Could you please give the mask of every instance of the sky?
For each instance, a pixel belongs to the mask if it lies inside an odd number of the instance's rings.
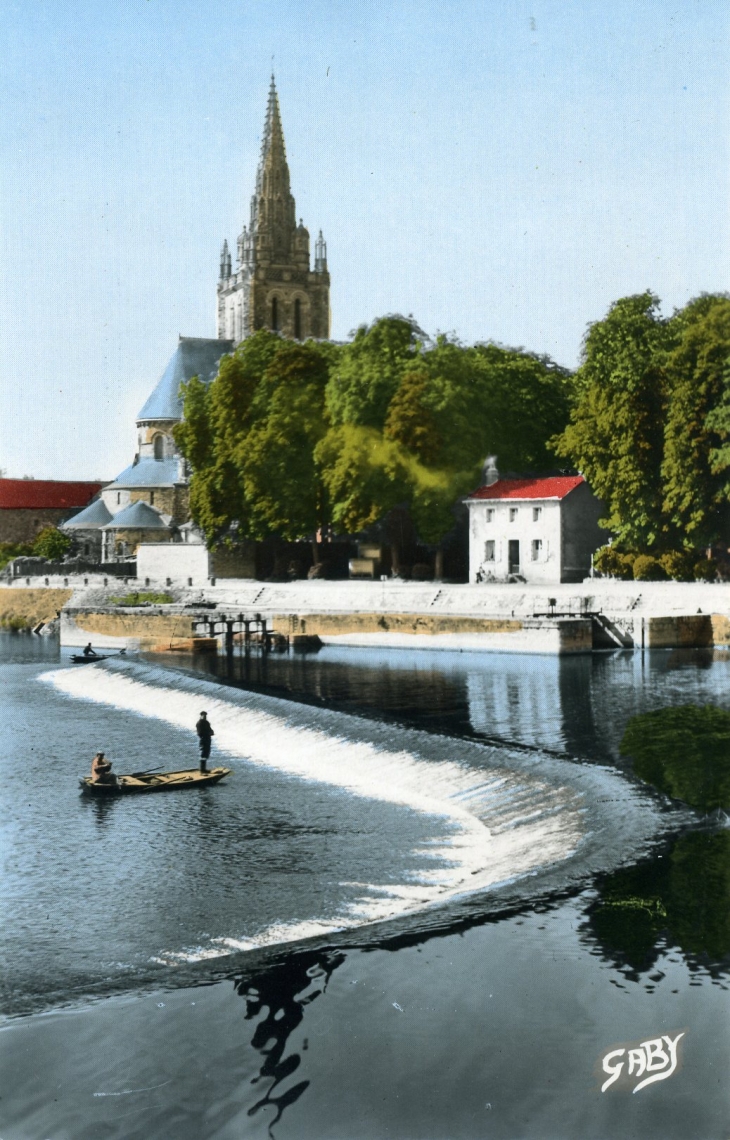
[[[451,332],[467,343],[490,340],[548,355],[574,368],[585,331],[619,297],[652,289],[667,315],[701,292],[726,291],[730,280],[730,8],[725,0],[309,0],[25,0],[0,0],[5,45],[0,90],[0,467],[11,477],[111,479],[131,462],[135,448],[134,419],[175,350],[178,335],[214,337],[219,252],[224,236],[232,245],[249,213],[272,66],[275,72],[297,212],[314,236],[321,227],[328,244],[334,339],[345,339],[354,328],[389,312],[412,314],[429,334]]]

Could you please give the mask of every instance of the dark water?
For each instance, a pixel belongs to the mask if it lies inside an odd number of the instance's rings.
[[[3,634],[0,691],[9,746],[3,763],[4,1003],[10,1013],[36,1008],[45,1012],[8,1021],[0,1039],[6,1088],[0,1101],[2,1139],[329,1137],[335,1140],[394,1138],[693,1138],[727,1137],[728,971],[730,964],[730,832],[701,815],[658,811],[635,790],[629,764],[617,751],[629,717],[686,702],[730,708],[728,657],[710,653],[619,654],[567,660],[460,654],[325,650],[316,656],[249,661],[247,685],[295,700],[296,724],[323,725],[317,706],[359,714],[363,739],[391,739],[436,764],[461,739],[465,764],[479,764],[478,740],[489,741],[485,764],[504,756],[527,772],[561,764],[579,779],[585,768],[554,753],[589,761],[599,781],[603,766],[618,764],[624,774],[591,786],[607,849],[624,833],[638,857],[577,860],[572,878],[555,866],[523,881],[521,890],[485,895],[381,926],[316,936],[293,947],[275,940],[283,927],[337,914],[357,901],[360,884],[408,885],[424,874],[420,851],[449,834],[449,821],[265,768],[241,768],[230,782],[200,795],[86,804],[74,783],[82,759],[103,745],[128,771],[158,758],[168,767],[195,763],[190,732],[153,716],[74,699],[38,677],[59,664],[53,642]],[[619,1084],[601,1094],[593,1066],[610,1048],[683,1031],[680,1070],[635,1094]],[[220,938],[253,939],[263,930],[273,941],[225,958],[205,958]],[[620,819],[644,811],[662,837],[654,846],[636,841],[639,830]],[[225,660],[200,662],[228,682]],[[125,991],[88,1005],[88,996]],[[168,950],[166,966],[149,962]]]

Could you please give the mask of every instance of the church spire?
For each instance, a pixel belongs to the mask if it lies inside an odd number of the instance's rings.
[[[256,188],[251,205],[251,229],[256,236],[256,247],[259,254],[273,261],[287,261],[291,254],[292,240],[296,227],[295,202],[290,189],[290,179],[278,98],[274,77],[272,74],[262,141],[261,154],[256,179]]]

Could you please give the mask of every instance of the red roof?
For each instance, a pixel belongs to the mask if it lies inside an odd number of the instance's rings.
[[[558,476],[543,478],[501,478],[491,486],[481,486],[467,498],[473,500],[499,500],[563,499],[579,485],[586,482],[581,475],[575,476]]]
[[[27,479],[0,479],[0,509],[41,509],[45,508],[70,509],[85,507],[102,488],[104,484],[97,482],[73,482]]]

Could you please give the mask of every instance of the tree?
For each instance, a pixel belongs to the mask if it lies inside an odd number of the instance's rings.
[[[404,367],[418,356],[424,335],[413,319],[394,315],[378,319],[369,326],[363,325],[358,328],[352,341],[342,349],[332,373],[327,389],[327,405],[328,413],[334,425],[349,424],[376,428],[382,430],[389,405],[400,384]]]
[[[664,365],[669,395],[664,440],[664,456],[661,470],[664,496],[663,508],[671,524],[683,537],[685,546],[698,547],[708,546],[722,536],[727,537],[730,523],[730,296],[702,296],[685,307],[670,321],[677,342],[667,354]]]
[[[567,428],[551,442],[556,454],[567,459],[581,471],[607,510],[602,522],[628,549],[653,550],[667,540],[663,509],[662,468],[664,441],[664,426],[668,399],[666,375],[662,365],[662,354],[670,342],[671,332],[658,314],[658,299],[649,292],[614,302],[605,319],[589,326],[583,345],[581,365],[576,376],[578,397]]]
[[[425,464],[437,462],[442,446],[442,440],[433,411],[427,405],[431,377],[427,368],[413,366],[404,372],[399,386],[389,404],[384,425],[384,437],[401,444],[416,455]]]
[[[53,526],[47,526],[38,533],[32,545],[32,552],[35,556],[52,561],[60,561],[68,551],[71,545],[71,537]]]
[[[262,378],[254,401],[262,412],[249,431],[241,436],[235,454],[249,508],[248,536],[259,539],[275,533],[288,540],[295,540],[312,533],[328,521],[326,493],[314,450],[325,433],[324,394],[328,376],[328,357],[314,344],[284,343],[273,358]]]
[[[209,386],[194,378],[185,388],[184,422],[175,429],[176,442],[193,467],[190,496],[191,512],[210,543],[232,537],[260,539],[274,534],[290,540],[305,537],[327,521],[326,497],[314,456],[314,448],[325,432],[324,393],[336,347],[288,341],[263,329],[242,342],[233,354],[222,359],[218,374]]]
[[[380,520],[394,507],[410,498],[409,459],[401,445],[385,438],[373,428],[346,424],[331,428],[316,446],[315,457],[330,501],[332,522],[339,530],[355,535]]]
[[[183,387],[184,420],[173,429],[176,443],[193,468],[190,489],[190,506],[192,517],[201,528],[210,544],[235,530],[241,538],[248,534],[249,510],[237,457],[238,446],[255,419],[254,400],[261,379],[283,342],[279,336],[266,330],[259,330],[240,344],[232,355],[223,356],[216,378],[208,385],[196,377]]]

